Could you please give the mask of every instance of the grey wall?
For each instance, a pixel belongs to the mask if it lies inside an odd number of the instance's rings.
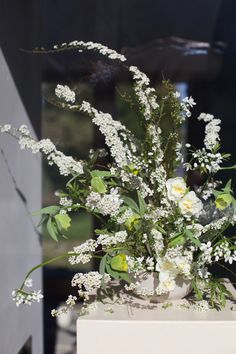
[[[17,141],[9,136],[1,134],[0,141],[0,246],[0,354],[16,354],[28,338],[32,335],[33,354],[42,354],[42,304],[34,304],[30,307],[26,306],[16,307],[11,298],[11,292],[15,287],[20,285],[23,278],[28,269],[41,262],[41,249],[39,237],[35,228],[36,220],[33,220],[29,213],[40,208],[41,198],[41,164],[40,157],[24,151],[20,151]],[[23,123],[31,127],[30,123],[1,50],[0,51],[0,124],[9,123],[17,127]],[[37,271],[33,276],[35,289],[42,289],[41,272]]]

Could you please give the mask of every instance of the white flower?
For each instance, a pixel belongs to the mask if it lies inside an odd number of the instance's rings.
[[[205,122],[209,122],[214,119],[214,116],[210,114],[205,113],[201,113],[198,118],[198,120],[203,120]]]
[[[99,235],[98,239],[97,240],[98,244],[100,244],[104,246],[107,246],[116,245],[116,244],[125,242],[127,237],[128,236],[126,231],[119,231],[113,234],[103,234]]]
[[[210,241],[206,242],[208,243],[202,243],[200,247],[201,252],[202,250],[201,260],[205,263],[210,263],[208,264],[212,263],[212,253],[213,249]]]
[[[24,283],[25,286],[28,287],[32,287],[33,286],[33,282],[31,278],[27,278]]]
[[[68,197],[64,197],[60,198],[59,204],[65,207],[69,207],[72,206],[73,202],[72,200],[67,198]]]
[[[183,100],[183,102],[191,107],[194,107],[192,106],[196,105],[196,103],[192,97],[191,96],[189,97],[185,97]]]
[[[196,196],[195,192],[191,191],[192,192],[188,192],[179,202],[179,207],[181,212],[184,217],[189,218],[192,216],[199,216],[203,207],[201,200]]]
[[[173,276],[170,275],[169,272],[161,272],[159,275],[159,281],[160,281],[156,290],[157,295],[161,295],[161,294],[170,292],[174,290],[176,283],[173,277]]]
[[[118,213],[119,209],[123,202],[124,201],[120,199],[120,196],[117,189],[113,188],[112,190],[111,188],[110,194],[105,194],[100,201],[97,206],[98,209],[104,216],[107,215],[115,216]]]
[[[206,300],[201,300],[203,301],[199,301],[194,304],[193,309],[198,312],[206,312],[210,309],[209,304]]]
[[[90,239],[78,246],[73,248],[73,251],[72,251],[67,254],[71,254],[76,253],[75,255],[71,255],[68,260],[71,265],[82,263],[83,264],[89,263],[92,258],[93,254],[95,251],[98,245],[96,241],[92,239]]]
[[[167,180],[166,182],[166,186],[168,195],[168,199],[174,201],[178,201],[185,195],[187,188],[186,184],[183,178],[181,177],[175,177],[177,178],[172,178]]]
[[[150,256],[146,258],[146,262],[147,270],[150,271],[154,271],[154,261],[153,257],[150,257]]]
[[[58,98],[62,98],[67,102],[75,103],[75,92],[70,89],[67,85],[60,85],[58,84],[55,90],[55,93]]]
[[[11,129],[11,125],[10,124],[6,124],[2,126],[0,126],[0,132],[4,133],[5,132],[9,132]]]
[[[34,302],[40,302],[40,301],[43,297],[42,293],[41,295],[41,290],[37,291],[29,292],[22,291],[24,290],[17,289],[12,292],[13,301],[17,302],[16,303],[16,306],[18,306],[23,303],[24,304],[30,305]]]
[[[177,266],[180,273],[187,277],[191,276],[190,275],[191,268],[191,264],[187,261],[185,257],[177,257],[175,260],[175,262]]]

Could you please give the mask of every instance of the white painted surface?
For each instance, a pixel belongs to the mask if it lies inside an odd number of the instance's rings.
[[[41,250],[40,241],[35,226],[37,220],[33,220],[29,213],[40,208],[41,202],[41,166],[40,157],[33,155],[29,152],[20,151],[18,144],[11,136],[0,134],[0,240],[1,244],[0,251],[0,354],[17,354],[28,338],[32,335],[33,354],[42,354],[42,308],[41,304],[35,304],[30,307],[26,306],[17,308],[11,298],[11,292],[16,286],[20,286],[26,272],[33,266],[41,262]],[[22,104],[2,53],[0,49],[0,124],[9,123],[17,127],[23,123],[31,127],[25,110]],[[35,289],[42,289],[41,272],[37,271],[33,276],[34,285]],[[20,197],[21,192],[24,198]]]
[[[185,353],[192,354],[236,354],[235,336],[236,330],[236,312],[231,311],[229,306],[224,310],[220,312],[213,310],[202,313],[187,309],[169,308],[165,310],[160,305],[153,305],[153,309],[144,308],[144,302],[137,302],[136,305],[111,305],[114,311],[112,314],[104,311],[108,306],[101,303],[97,303],[97,310],[89,315],[80,317],[77,321],[77,354],[127,354],[181,354]]]

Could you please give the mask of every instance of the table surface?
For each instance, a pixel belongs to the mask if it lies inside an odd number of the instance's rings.
[[[220,311],[214,309],[203,312],[199,312],[193,309],[180,308],[176,305],[181,302],[171,301],[173,305],[165,309],[163,308],[163,304],[150,304],[143,300],[137,300],[130,302],[132,303],[127,302],[123,304],[115,304],[111,301],[107,299],[104,304],[98,301],[96,303],[96,309],[88,314],[79,317],[77,323],[87,321],[140,321],[144,322],[146,321],[150,322],[155,321],[168,322],[191,321],[208,322],[206,321],[223,322],[228,321],[229,323],[236,320],[236,311],[231,311],[232,303],[228,302],[225,308]],[[236,300],[236,289],[226,280],[226,285]]]

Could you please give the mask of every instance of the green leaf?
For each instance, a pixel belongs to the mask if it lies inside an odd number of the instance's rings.
[[[53,239],[56,241],[58,241],[58,232],[54,222],[52,218],[50,216],[47,222],[47,229],[49,234],[52,238]]]
[[[49,215],[45,215],[47,214],[43,215],[40,221],[37,225],[37,227],[39,227],[47,221],[49,217]]]
[[[111,176],[111,172],[108,171],[94,170],[90,172],[91,176],[94,177],[104,178],[105,177],[109,177]]]
[[[227,183],[223,190],[225,193],[231,193],[232,191],[231,187],[232,183],[232,182],[231,178]]]
[[[132,279],[129,274],[122,272],[120,272],[119,275],[120,278],[128,283],[132,283]]]
[[[197,299],[198,301],[199,299],[199,301],[203,299],[203,294],[201,290],[199,289],[195,280],[192,281],[192,286]]]
[[[138,192],[138,199],[139,203],[140,215],[143,217],[145,213],[147,208],[146,205],[144,198],[141,196],[140,192]]]
[[[121,254],[121,253],[113,257],[110,261],[110,265],[113,270],[123,272],[127,272],[128,270],[128,264],[126,258],[126,254]]]
[[[139,214],[140,211],[138,206],[134,200],[126,196],[123,196],[121,197],[125,204],[131,208],[133,210]]]
[[[58,206],[49,206],[44,208],[43,208],[37,211],[32,213],[31,215],[36,216],[46,214],[50,215],[54,215],[58,213],[60,211],[60,207]]]
[[[107,254],[105,254],[102,258],[100,262],[99,269],[99,273],[102,275],[106,274],[105,273],[106,266],[107,260]]]
[[[181,245],[183,245],[186,241],[186,240],[185,236],[181,233],[182,234],[179,234],[175,236],[168,242],[168,246],[171,247],[175,247]]]
[[[133,228],[134,227],[136,227],[139,222],[140,218],[141,217],[137,214],[134,214],[126,220],[125,225],[130,232]]]
[[[96,229],[94,230],[95,234],[99,235],[102,234],[109,234],[108,230],[106,229]]]
[[[66,214],[58,214],[54,216],[55,219],[57,223],[59,223],[62,229],[66,230],[70,227],[71,223],[71,218]]]
[[[160,226],[157,224],[155,226],[158,231],[159,231],[164,235],[166,235],[167,234],[165,230]]]
[[[107,262],[106,264],[106,270],[107,272],[113,279],[118,280],[119,280],[119,274],[118,272],[113,270]]]
[[[195,245],[199,247],[201,246],[201,242],[196,238],[195,238],[193,234],[189,229],[185,229],[185,234],[188,239],[192,241]]]
[[[106,193],[107,189],[106,190],[106,186],[102,179],[99,177],[93,177],[91,180],[91,185],[96,192],[101,193]]]
[[[66,184],[67,187],[80,176],[81,176],[81,174],[77,174],[71,178]]]

